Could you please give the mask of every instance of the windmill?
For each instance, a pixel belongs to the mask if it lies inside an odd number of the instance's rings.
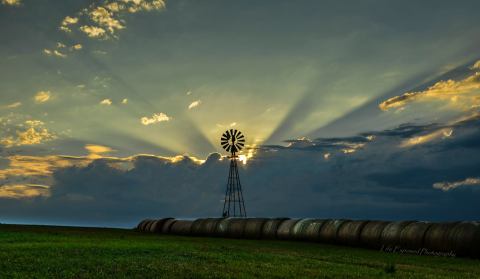
[[[231,129],[222,134],[221,141],[222,147],[228,152],[230,152],[230,168],[228,178],[227,187],[225,195],[222,217],[246,217],[246,213],[241,184],[240,181],[237,164],[237,158],[236,153],[240,151],[245,145],[245,137],[241,132],[235,129]]]

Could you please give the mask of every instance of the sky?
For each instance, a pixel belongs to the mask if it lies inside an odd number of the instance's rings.
[[[19,223],[131,227],[144,218],[221,216],[228,171],[228,159],[220,144],[220,136],[227,129],[240,129],[246,136],[247,146],[240,154],[240,173],[248,216],[371,219],[393,220],[404,219],[444,221],[480,219],[480,73],[479,1],[282,1],[109,0],[105,1],[0,0],[0,223]]]

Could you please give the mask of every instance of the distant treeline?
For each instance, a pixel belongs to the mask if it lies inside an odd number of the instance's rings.
[[[480,222],[457,222],[439,223],[416,221],[361,221],[338,219],[300,219],[278,218],[273,219],[263,218],[209,218],[193,220],[177,220],[173,218],[164,218],[155,220],[148,219],[140,222],[136,228],[137,231],[145,232],[178,235],[239,238],[254,239],[276,239],[306,241],[318,242],[368,248],[390,252],[448,256],[460,256],[480,258]]]

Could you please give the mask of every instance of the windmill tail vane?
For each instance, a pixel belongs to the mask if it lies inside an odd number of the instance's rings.
[[[223,208],[222,217],[247,217],[246,213],[242,189],[238,169],[236,157],[236,153],[240,151],[245,145],[245,137],[241,132],[235,129],[231,129],[222,134],[221,140],[221,144],[224,149],[231,154],[230,159],[230,166]]]

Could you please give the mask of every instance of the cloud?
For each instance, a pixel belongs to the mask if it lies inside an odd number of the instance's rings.
[[[110,99],[105,99],[101,101],[100,104],[103,105],[108,106],[112,105],[112,100]]]
[[[473,64],[471,68],[472,70],[479,69],[480,69],[480,60],[479,60]]]
[[[77,24],[79,20],[79,18],[78,17],[74,17],[66,16],[62,21],[61,23],[60,30],[71,33],[72,31],[69,26],[72,25]]]
[[[49,195],[49,186],[29,184],[23,185],[4,185],[0,186],[0,198],[13,199],[21,199],[39,197],[39,196],[48,197]]]
[[[189,110],[194,109],[192,108],[198,107],[201,103],[201,101],[199,100],[192,102],[188,107]]]
[[[80,25],[79,30],[91,38],[98,39],[103,39],[118,38],[117,33],[118,31],[126,28],[126,23],[123,17],[125,14],[163,10],[165,7],[165,2],[162,0],[118,0],[114,1],[106,1],[101,4],[91,4],[88,8],[81,11],[72,17],[68,16],[64,18],[60,25],[59,29],[68,33],[72,33],[75,25]]]
[[[85,25],[80,27],[80,30],[88,36],[88,37],[93,38],[104,38],[106,33],[106,31],[102,28],[94,26],[89,26]]]
[[[466,178],[465,180],[453,182],[438,182],[433,184],[433,188],[442,190],[443,191],[449,191],[456,188],[464,186],[480,186],[480,178]]]
[[[164,113],[160,112],[161,113],[156,113],[151,116],[153,117],[142,117],[141,119],[141,123],[146,126],[157,123],[162,122],[170,121],[172,118]]]
[[[21,124],[17,125],[16,127],[8,128],[8,130],[15,129],[15,135],[7,135],[0,139],[0,144],[6,147],[20,146],[31,145],[36,145],[41,144],[45,142],[53,140],[57,138],[57,136],[49,131],[48,130],[43,122],[38,120],[28,120]]]
[[[71,49],[76,50],[80,50],[84,47],[80,44],[76,44],[72,46]]]
[[[98,158],[102,157],[102,153],[103,154],[109,153],[113,151],[110,147],[99,145],[97,145],[89,144],[85,146],[85,149],[91,153],[87,156],[90,158]]]
[[[72,52],[81,50],[84,47],[80,44],[75,44],[69,47],[61,42],[57,42],[55,49],[45,49],[44,48],[43,53],[48,56],[54,56],[62,58],[65,58],[69,56],[65,53],[65,51]]]
[[[421,125],[406,124],[387,130],[368,132],[349,137],[344,137],[288,140],[286,145],[248,146],[240,156],[239,170],[249,216],[293,216],[326,218],[405,219],[440,220],[478,220],[480,187],[458,187],[454,190],[440,192],[433,184],[448,188],[458,182],[437,182],[462,180],[460,184],[474,184],[464,177],[477,179],[480,162],[480,117],[472,115],[450,123]],[[166,157],[140,154],[126,157],[111,157],[112,147],[88,143],[85,156],[62,156],[58,155],[38,156],[17,155],[5,156],[0,163],[0,185],[44,185],[49,187],[35,197],[23,193],[23,189],[16,190],[16,198],[0,198],[0,209],[7,219],[40,221],[55,219],[58,223],[67,222],[76,224],[130,226],[147,217],[171,216],[183,217],[215,216],[220,215],[228,170],[229,159],[215,152],[203,160],[187,156]],[[437,137],[411,148],[404,148],[400,145],[408,139],[433,134],[448,128],[456,131],[447,140]],[[345,149],[356,149],[345,153]]]
[[[3,0],[0,2],[4,5],[14,6],[18,6],[21,5],[21,0]]]
[[[325,218],[415,219],[430,220],[478,220],[480,187],[459,187],[454,191],[441,191],[431,186],[438,182],[439,177],[446,181],[455,181],[460,177],[476,177],[480,160],[479,144],[480,138],[480,119],[473,117],[450,125],[455,131],[455,136],[448,141],[436,139],[417,146],[416,150],[403,148],[399,145],[406,139],[436,132],[449,125],[413,125],[407,124],[388,130],[364,133],[351,137],[289,140],[287,146],[255,146],[247,149],[241,154],[240,175],[248,212],[252,216],[295,216]],[[89,154],[84,156],[9,156],[7,166],[0,170],[0,178],[5,185],[46,185],[45,192],[33,199],[19,190],[14,204],[0,198],[0,211],[7,212],[6,218],[37,220],[54,220],[79,224],[130,226],[147,217],[171,216],[182,217],[215,216],[220,214],[225,187],[229,160],[215,152],[203,160],[187,156],[165,157],[139,154],[129,157],[116,157],[106,156],[112,149],[103,145],[86,145]],[[360,147],[354,152],[345,154],[344,149]],[[473,184],[472,180],[466,179],[462,184]]]
[[[108,30],[110,34],[114,34],[118,30],[125,29],[125,25],[124,27],[119,20],[114,18],[114,13],[109,11],[105,8],[100,6],[101,7],[97,7],[90,11],[89,15],[92,21],[96,23],[104,29]]]
[[[402,95],[393,97],[384,101],[379,104],[379,108],[384,111],[394,108],[400,108],[411,102],[432,101],[438,101],[447,102],[450,106],[450,107],[462,110],[469,110],[480,106],[480,72],[474,72],[462,80],[457,80],[450,79],[437,82],[433,85],[422,91],[407,92]],[[473,65],[472,70],[478,69],[478,62]]]
[[[434,140],[439,138],[444,139],[451,137],[453,133],[453,129],[451,128],[444,128],[433,132],[431,132],[425,135],[417,136],[409,138],[403,141],[400,145],[402,147],[409,147],[426,143]]]
[[[4,106],[4,108],[11,109],[17,108],[21,106],[23,104],[20,102],[14,102],[14,103]]]
[[[51,92],[49,91],[38,91],[34,97],[35,102],[38,103],[44,103],[50,100],[51,96]]]

